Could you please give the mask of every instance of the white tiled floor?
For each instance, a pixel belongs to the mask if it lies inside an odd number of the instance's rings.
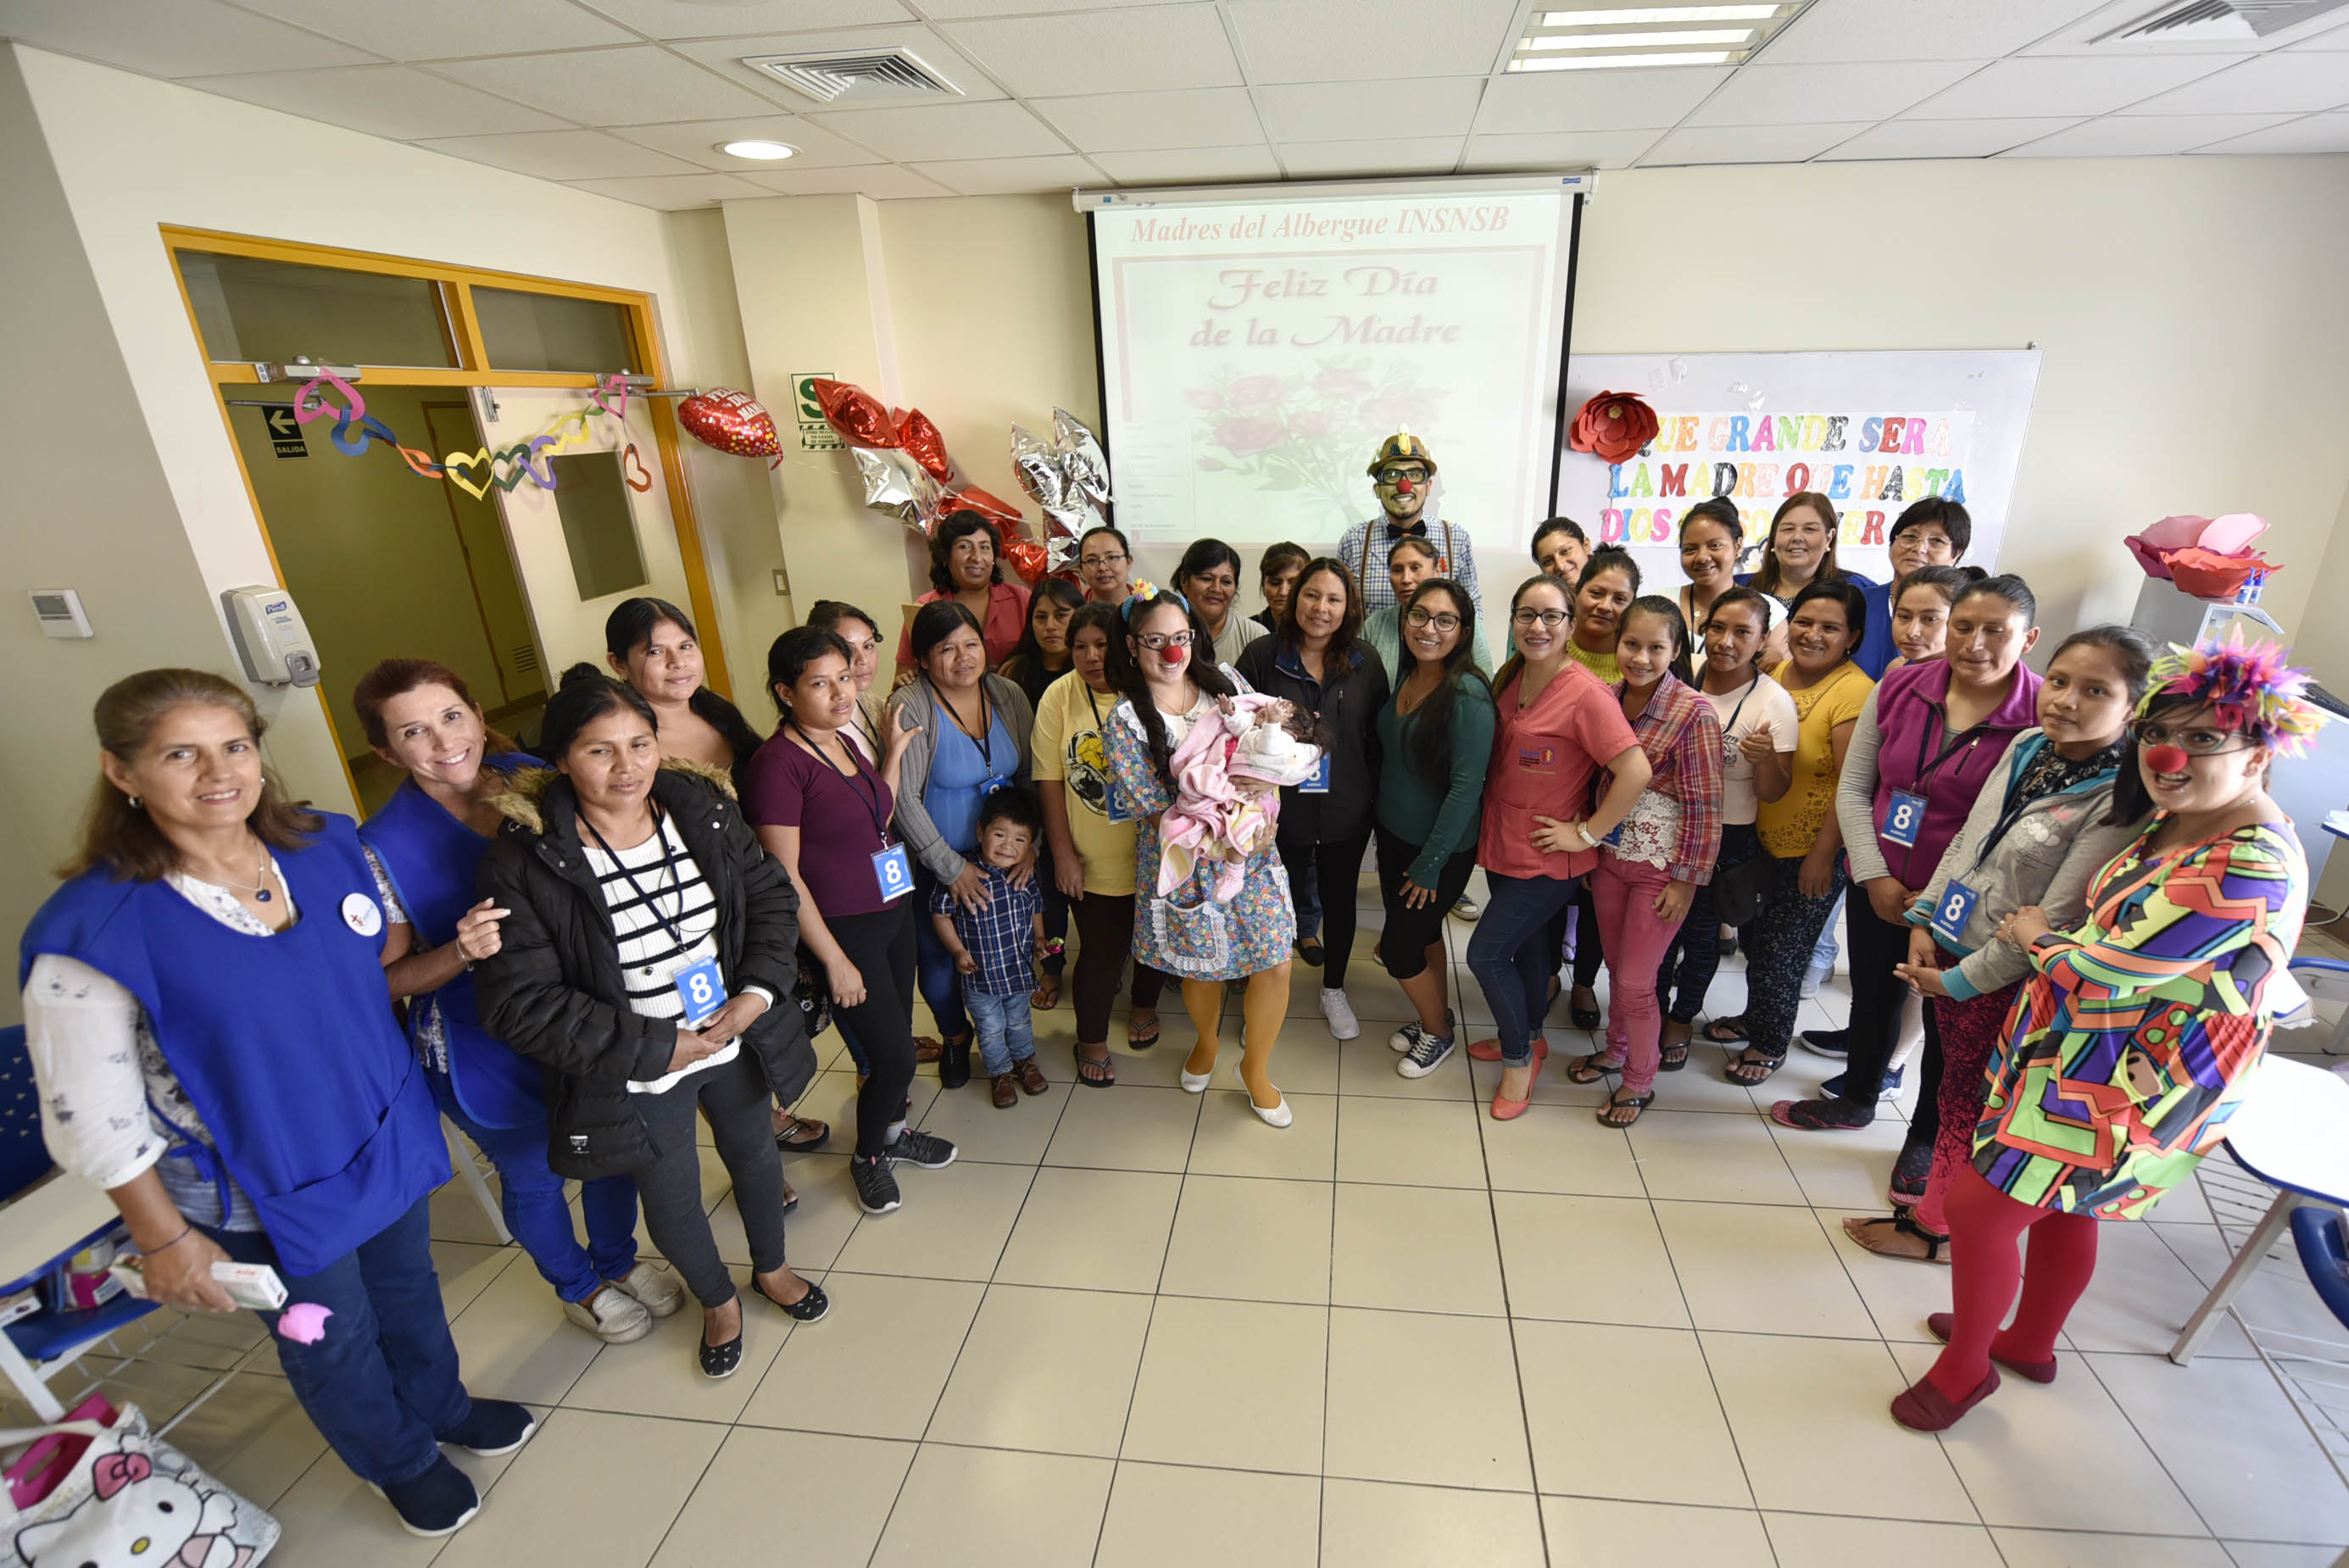
[[[681,1314],[637,1346],[605,1348],[564,1322],[526,1258],[492,1240],[461,1189],[436,1199],[437,1260],[471,1385],[541,1408],[541,1433],[512,1460],[466,1462],[488,1490],[481,1519],[446,1544],[409,1541],[316,1438],[250,1322],[202,1322],[164,1342],[134,1396],[166,1410],[228,1365],[245,1369],[174,1436],[285,1523],[288,1568],[532,1563],[662,1568],[756,1563],[843,1568],[2325,1568],[2349,1539],[2349,1498],[2232,1324],[2185,1370],[2159,1355],[2228,1255],[2199,1195],[2181,1192],[2152,1224],[2107,1226],[2099,1280],[2073,1321],[2054,1386],[2015,1381],[1944,1438],[1902,1432],[1884,1407],[1932,1357],[1921,1318],[1947,1305],[1947,1274],[1862,1253],[1838,1222],[1878,1206],[1898,1129],[1838,1138],[1776,1129],[1765,1108],[1836,1070],[1800,1052],[1759,1092],[1722,1081],[1719,1054],[1702,1047],[1630,1135],[1592,1120],[1600,1093],[1545,1071],[1533,1113],[1505,1125],[1483,1114],[1495,1070],[1456,1058],[1425,1081],[1400,1079],[1384,1040],[1405,1009],[1362,939],[1350,985],[1364,1037],[1331,1043],[1300,977],[1274,1070],[1297,1110],[1291,1130],[1262,1128],[1228,1088],[1194,1098],[1173,1085],[1193,1031],[1171,997],[1163,1040],[1106,1092],[1072,1087],[1066,1006],[1038,1021],[1051,1094],[996,1112],[983,1090],[916,1086],[916,1117],[963,1147],[951,1170],[902,1172],[905,1209],[877,1220],[857,1212],[838,1153],[795,1157],[792,1253],[833,1296],[831,1317],[802,1328],[752,1303],[743,1372],[709,1385],[690,1364],[698,1315]],[[850,1124],[851,1068],[831,1036],[805,1111]],[[2323,1328],[2313,1295],[2280,1277],[2254,1291],[2262,1317]],[[721,1168],[709,1161],[708,1192],[725,1255],[748,1264]],[[1712,1000],[1735,1012],[1744,978],[1733,959]],[[1462,1010],[1489,1018],[1472,981]]]

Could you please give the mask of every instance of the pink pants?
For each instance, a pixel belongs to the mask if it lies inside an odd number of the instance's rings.
[[[1603,853],[1590,882],[1610,984],[1606,1059],[1621,1065],[1624,1088],[1635,1096],[1651,1092],[1659,1068],[1661,1016],[1655,985],[1662,957],[1680,926],[1655,914],[1654,902],[1671,880],[1662,869]]]

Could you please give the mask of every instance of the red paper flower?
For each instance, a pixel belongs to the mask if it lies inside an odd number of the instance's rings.
[[[1604,390],[1583,406],[1572,424],[1568,443],[1573,449],[1592,452],[1609,463],[1621,463],[1635,455],[1659,430],[1659,420],[1653,410],[1636,395]]]
[[[829,426],[851,446],[894,449],[904,443],[885,407],[863,389],[836,380],[816,379],[811,385]]]

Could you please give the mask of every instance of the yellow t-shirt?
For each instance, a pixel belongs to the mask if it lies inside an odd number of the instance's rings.
[[[1793,758],[1791,786],[1778,800],[1760,803],[1755,824],[1764,850],[1784,860],[1807,855],[1834,808],[1837,780],[1831,734],[1837,726],[1857,720],[1875,683],[1848,660],[1826,677],[1804,690],[1790,685],[1791,661],[1781,663],[1772,674],[1794,701],[1798,718],[1797,743]]]
[[[1111,822],[1107,811],[1111,776],[1102,732],[1121,699],[1116,694],[1094,694],[1073,670],[1050,685],[1038,704],[1031,736],[1032,775],[1040,789],[1059,785],[1063,790],[1071,838],[1084,862],[1085,891],[1113,897],[1135,893],[1135,822]]]

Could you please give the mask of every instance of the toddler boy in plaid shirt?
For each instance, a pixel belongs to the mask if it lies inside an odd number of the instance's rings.
[[[1040,883],[1032,878],[1025,888],[1014,886],[1009,875],[1040,838],[1042,819],[1040,803],[1027,789],[1015,786],[996,789],[981,803],[977,866],[983,879],[988,901],[977,913],[963,908],[947,887],[933,894],[929,912],[939,939],[955,956],[996,1109],[1016,1105],[1019,1089],[1035,1096],[1046,1093],[1050,1084],[1035,1061],[1030,995],[1033,983],[1030,957],[1044,946]]]

